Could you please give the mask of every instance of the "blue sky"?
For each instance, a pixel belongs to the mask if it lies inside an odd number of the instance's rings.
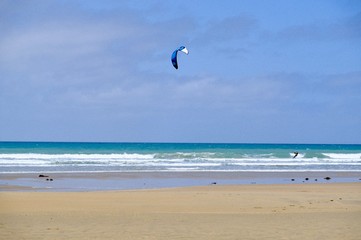
[[[185,1],[121,1],[61,0],[57,1],[37,0],[28,1],[0,0],[0,141],[50,141],[203,142],[280,143],[361,143],[361,2],[344,0],[296,1],[289,0],[267,1]],[[175,71],[170,62],[171,52],[181,45],[187,46],[190,55],[179,54],[179,69]]]

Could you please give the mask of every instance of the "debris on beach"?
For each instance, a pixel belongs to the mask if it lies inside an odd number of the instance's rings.
[[[51,178],[47,175],[41,174],[37,176],[40,178],[46,178],[46,181],[53,181],[53,178]]]

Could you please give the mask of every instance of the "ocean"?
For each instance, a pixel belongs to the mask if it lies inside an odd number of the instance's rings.
[[[205,143],[95,143],[73,142],[0,142],[0,173],[63,173],[82,172],[86,173],[99,172],[232,172],[268,172],[337,171],[361,171],[361,145],[315,144],[247,144]],[[298,155],[294,158],[296,151]]]

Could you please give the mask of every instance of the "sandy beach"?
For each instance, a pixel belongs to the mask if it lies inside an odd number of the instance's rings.
[[[304,239],[352,239],[356,240],[361,239],[361,183],[342,183],[318,184],[229,185],[213,185],[197,187],[175,188],[152,190],[103,191],[85,192],[26,192],[4,191],[0,193],[0,239],[169,239]]]

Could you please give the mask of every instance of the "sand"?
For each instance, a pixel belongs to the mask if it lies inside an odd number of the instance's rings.
[[[333,240],[361,239],[361,183],[324,183],[317,184],[227,185],[214,185],[195,187],[149,190],[89,192],[23,192],[8,191],[0,192],[0,239],[154,239],[272,239]]]

